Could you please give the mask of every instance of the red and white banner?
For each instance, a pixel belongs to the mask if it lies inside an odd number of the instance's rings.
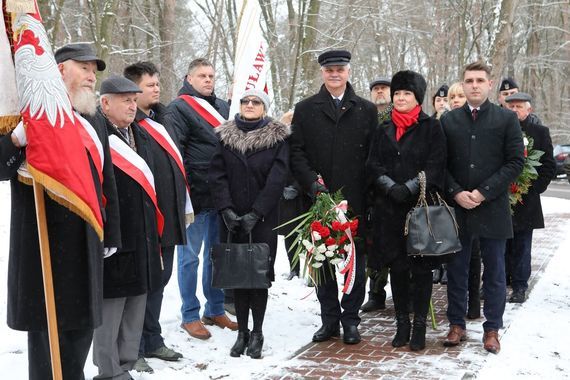
[[[158,233],[162,236],[164,225],[164,218],[158,207],[154,178],[153,174],[151,170],[144,159],[140,156],[128,145],[116,135],[109,135],[109,141],[113,165],[130,177],[140,185],[152,201],[155,207]]]
[[[147,117],[146,119],[139,121],[139,125],[147,131],[151,136],[169,155],[175,162],[180,171],[186,185],[186,191],[185,210],[186,220],[190,219],[194,212],[190,196],[190,189],[187,180],[185,169],[183,163],[182,157],[179,150],[164,126]]]
[[[27,170],[35,181],[43,185],[53,199],[70,209],[92,225],[101,240],[103,239],[102,217],[96,190],[86,151],[76,124],[76,119],[67,92],[53,55],[49,41],[36,6],[36,12],[32,14],[16,14],[13,22],[14,62],[20,110],[26,130],[28,144],[26,148]]]
[[[239,101],[243,93],[247,90],[254,88],[269,93],[270,77],[269,69],[270,65],[269,59],[267,53],[267,43],[263,37],[260,23],[261,9],[258,1],[248,0],[244,0],[238,27],[238,35],[234,60],[234,73],[232,91],[230,114],[230,120],[239,110]]]

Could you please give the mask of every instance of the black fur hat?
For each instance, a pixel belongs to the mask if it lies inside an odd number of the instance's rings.
[[[424,99],[427,86],[427,84],[423,76],[416,72],[410,70],[406,70],[397,72],[392,78],[390,92],[391,90],[391,98],[393,103],[394,93],[399,90],[405,90],[413,92],[418,103],[421,105]]]

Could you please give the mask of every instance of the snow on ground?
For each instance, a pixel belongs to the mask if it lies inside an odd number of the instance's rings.
[[[283,277],[288,271],[288,264],[281,240],[276,265],[276,281],[271,289],[264,326],[265,343],[262,360],[255,360],[245,356],[241,358],[231,358],[228,353],[238,333],[211,327],[212,338],[206,341],[190,338],[180,327],[180,303],[175,267],[172,279],[166,289],[161,320],[166,343],[184,354],[184,360],[168,364],[156,359],[150,359],[149,363],[156,371],[151,375],[132,372],[133,378],[146,380],[161,379],[197,379],[225,378],[238,379],[260,378],[286,365],[287,360],[298,350],[310,341],[313,333],[320,325],[318,302],[311,288],[307,288],[301,279],[286,281]],[[489,356],[482,371],[477,376],[482,379],[509,378],[536,378],[540,376],[546,379],[568,378],[570,371],[570,345],[566,342],[570,337],[570,283],[568,274],[570,239],[562,244],[525,304],[512,309],[508,330],[503,333],[502,342],[503,349],[499,356]],[[4,284],[0,289],[0,370],[3,378],[22,380],[27,378],[27,348],[26,333],[10,330],[6,324],[6,293],[9,235],[9,212],[10,208],[9,183],[0,182],[0,283]],[[570,212],[570,201],[551,198],[544,198],[544,213]],[[98,372],[89,356],[85,370],[86,376],[91,379]]]

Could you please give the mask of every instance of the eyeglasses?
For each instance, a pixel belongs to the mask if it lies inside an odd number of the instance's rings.
[[[246,105],[250,103],[251,102],[254,106],[258,106],[262,104],[262,101],[255,99],[241,99],[240,102],[241,105]]]

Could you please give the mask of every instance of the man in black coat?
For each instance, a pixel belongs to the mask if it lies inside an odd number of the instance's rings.
[[[211,287],[211,278],[212,268],[209,256],[210,247],[219,241],[218,222],[218,212],[214,209],[207,178],[210,162],[216,150],[218,139],[214,129],[229,117],[229,104],[215,96],[214,90],[215,72],[212,64],[204,58],[194,59],[190,64],[177,98],[168,105],[171,116],[172,124],[178,136],[178,143],[182,155],[195,213],[195,221],[186,230],[187,244],[178,246],[178,279],[182,303],[182,327],[190,336],[200,339],[208,339],[212,334],[205,328],[204,323],[237,330],[237,324],[226,317],[224,309],[224,291]],[[203,245],[203,255],[202,288],[206,300],[202,321],[200,319],[200,302],[196,296],[200,250]]]
[[[165,106],[160,103],[160,92],[159,71],[152,62],[138,62],[128,66],[124,70],[125,77],[136,83],[142,92],[137,97],[137,113],[134,121],[147,131],[151,131],[149,142],[153,158],[155,170],[154,174],[158,205],[164,217],[164,228],[161,238],[161,248],[163,265],[164,269],[162,273],[162,285],[154,291],[147,294],[145,317],[138,360],[135,366],[135,370],[153,373],[152,369],[143,357],[154,357],[168,361],[178,361],[183,355],[166,346],[161,335],[160,316],[164,288],[168,283],[172,273],[175,245],[182,245],[186,243],[185,227],[186,223],[185,210],[187,195],[185,172],[177,164],[181,156],[176,146],[168,143],[175,141],[176,137],[168,118],[168,112]],[[161,132],[169,135],[162,135]]]
[[[103,324],[95,330],[93,345],[93,362],[97,365],[99,372],[95,379],[130,379],[129,372],[137,361],[144,318],[147,293],[162,287],[162,277],[159,237],[162,215],[159,211],[152,172],[154,167],[152,151],[149,142],[151,138],[145,131],[133,122],[137,111],[136,98],[140,90],[136,84],[124,77],[112,76],[101,83],[101,106],[100,111],[106,119],[121,214],[121,248],[113,255],[105,260],[104,269]]]
[[[318,192],[329,191],[334,192],[341,189],[354,215],[362,219],[365,212],[365,165],[370,137],[377,124],[377,112],[374,104],[356,95],[349,81],[351,53],[343,50],[331,50],[321,54],[318,59],[321,68],[324,84],[318,93],[298,103],[295,108],[293,119],[293,132],[291,138],[291,163],[292,172],[303,189],[314,198]],[[361,341],[357,327],[360,322],[358,311],[364,299],[365,289],[365,275],[364,244],[357,244],[355,281],[351,294],[344,294],[340,305],[338,299],[338,287],[335,279],[330,277],[328,269],[321,272],[323,281],[317,289],[317,296],[321,305],[321,317],[323,325],[313,336],[313,341],[320,342],[339,336],[339,321],[344,328],[344,343],[355,344]],[[358,234],[364,239],[364,230],[361,222]],[[324,184],[318,180],[320,175]]]
[[[529,117],[532,110],[531,103],[532,99],[529,94],[519,92],[505,98],[507,107],[517,114],[524,136],[525,148],[530,138],[533,140],[533,149],[545,152],[540,158],[541,166],[536,167],[538,176],[532,183],[528,193],[524,194],[520,203],[516,204],[512,218],[514,234],[513,238],[507,241],[506,258],[507,271],[511,274],[511,284],[514,291],[508,302],[519,303],[524,303],[531,270],[531,256],[532,238],[534,229],[544,228],[544,221],[540,197],[556,174],[556,165],[553,155],[553,147],[548,128],[532,122]]]
[[[448,160],[448,169],[445,193],[454,204],[463,248],[448,264],[448,305],[447,316],[450,322],[450,331],[444,343],[447,346],[455,346],[465,339],[465,322],[470,254],[474,239],[479,238],[484,270],[483,290],[485,294],[484,313],[487,320],[483,323],[484,333],[484,347],[488,352],[499,353],[498,330],[502,327],[506,293],[504,256],[506,239],[513,237],[508,193],[510,185],[520,173],[524,163],[522,134],[515,114],[489,102],[488,95],[492,85],[489,67],[480,61],[465,66],[463,73],[463,87],[467,100],[464,106],[442,116],[441,123],[447,138]]]
[[[104,225],[104,243],[100,241],[92,227],[77,215],[46,196],[45,201],[47,222],[49,226],[49,236],[62,368],[64,379],[84,379],[83,369],[90,347],[94,329],[101,324],[103,290],[102,285],[103,255],[120,246],[118,199],[106,131],[99,123],[91,122],[100,144],[100,149],[97,153],[102,164],[99,169],[95,164],[96,160],[87,149],[93,179],[101,207]],[[37,227],[33,188],[18,180],[17,171],[26,158],[25,132],[21,129],[0,138],[0,180],[11,180],[11,218],[10,251],[8,274],[8,324],[11,328],[28,332],[29,379],[49,379],[52,375]],[[97,58],[90,45],[81,43],[65,45],[54,54],[77,118],[83,115],[86,119],[96,109],[95,88],[97,70],[105,70],[105,63]],[[105,180],[101,185],[100,176]]]

